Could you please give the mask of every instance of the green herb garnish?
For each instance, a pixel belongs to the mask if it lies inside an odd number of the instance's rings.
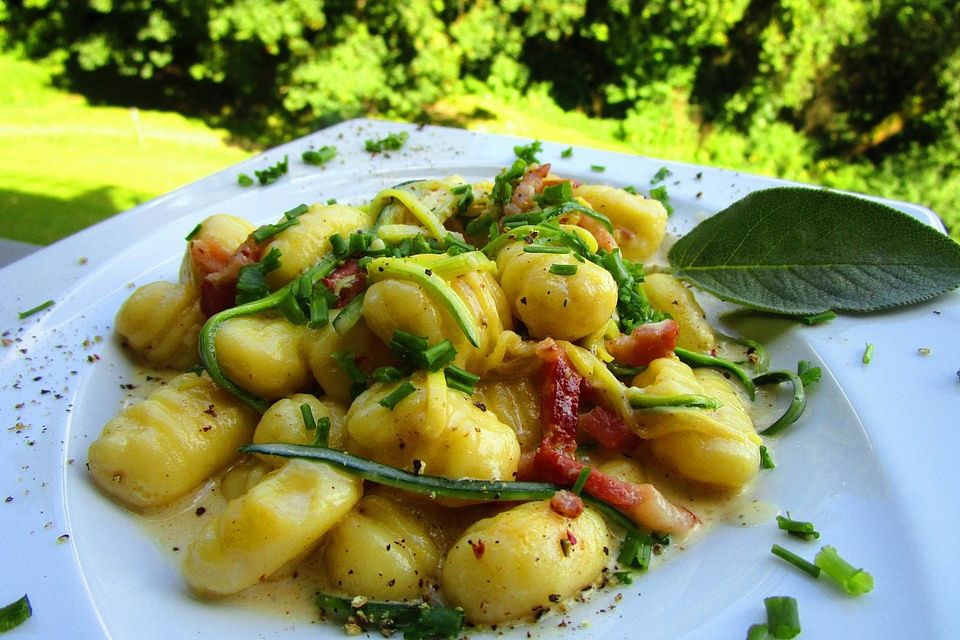
[[[184,239],[189,242],[194,239],[200,232],[202,227],[202,223],[198,223],[193,229]]]
[[[578,270],[578,266],[575,264],[562,264],[554,263],[549,268],[549,273],[556,275],[568,276],[575,275]]]
[[[773,469],[776,467],[775,463],[766,446],[762,445],[759,447],[760,463],[760,468],[766,470]]]
[[[668,216],[672,215],[674,209],[670,201],[669,195],[665,186],[660,186],[650,190],[650,197],[661,202],[666,210]]]
[[[362,629],[376,629],[386,638],[397,631],[402,631],[404,640],[453,640],[459,637],[463,626],[464,614],[463,610],[419,603],[371,601],[361,597],[349,599],[325,594],[317,594],[316,603],[324,619],[331,619],[344,624],[352,624]]]
[[[837,316],[835,312],[831,310],[827,310],[823,312],[810,315],[801,315],[796,317],[804,324],[810,326],[827,322],[834,320]]]
[[[572,146],[560,152],[560,156],[563,158],[568,158],[572,157],[573,154],[573,150]]]
[[[633,530],[628,532],[621,545],[617,560],[622,565],[634,569],[645,570],[649,568],[652,555],[652,548],[656,541],[650,535],[643,533],[638,530]]]
[[[670,248],[668,258],[674,273],[725,300],[760,310],[789,315],[813,315],[830,310],[867,312],[910,304],[937,296],[960,286],[960,245],[934,229],[893,208],[865,199],[826,190],[792,187],[780,187],[752,193],[699,225]]]
[[[777,596],[765,598],[764,602],[767,614],[767,631],[771,636],[780,640],[789,640],[799,635],[801,631],[796,600],[791,597]]]
[[[874,584],[872,576],[863,570],[855,567],[842,558],[834,547],[827,545],[822,548],[815,558],[814,563],[829,577],[844,589],[848,594],[856,596],[870,592],[873,588]]]
[[[667,167],[661,167],[654,175],[651,180],[649,184],[655,184],[664,180],[673,174]]]
[[[18,319],[24,319],[51,307],[55,304],[53,300],[48,300],[32,308],[22,312],[18,312]]]
[[[476,384],[480,381],[480,377],[452,364],[444,369],[445,380],[448,387],[459,390],[468,395],[472,396],[475,391]]]
[[[819,567],[779,545],[773,544],[771,550],[772,553],[815,578],[819,577],[821,570]]]
[[[337,149],[333,146],[323,146],[316,150],[307,150],[302,153],[302,159],[305,163],[318,166],[326,163],[333,159],[337,154]]]
[[[870,364],[873,354],[875,347],[873,343],[867,343],[862,357],[862,364],[866,365]]]
[[[253,185],[255,181],[248,175],[243,173],[239,173],[237,177],[237,182],[240,186],[245,187],[249,187]]]
[[[606,169],[606,167],[602,165],[590,165],[590,170],[594,172],[604,172]]]
[[[27,595],[25,593],[21,598],[10,604],[0,608],[0,633],[3,633],[19,626],[32,616],[32,608]]]
[[[576,481],[571,490],[575,495],[580,495],[586,484],[592,469],[588,466],[584,466],[581,470]]]
[[[814,524],[810,522],[793,520],[788,517],[778,515],[776,518],[778,524],[778,528],[785,531],[794,536],[809,541],[820,537],[820,533],[816,531]]]
[[[283,160],[279,161],[274,165],[262,170],[255,170],[254,173],[261,185],[266,185],[276,181],[288,172],[288,156],[285,155]]]
[[[403,381],[399,386],[386,396],[381,399],[378,404],[391,410],[401,401],[408,396],[414,393],[416,389],[413,384],[408,381]]]
[[[528,164],[539,164],[540,160],[537,158],[536,154],[542,151],[542,143],[538,139],[526,145],[520,145],[512,147],[517,158],[521,159]]]
[[[257,244],[261,244],[281,232],[299,223],[298,217],[309,211],[309,207],[303,203],[283,214],[285,219],[279,223],[263,225],[252,232],[251,236]]]
[[[381,139],[369,139],[365,141],[364,147],[366,151],[373,153],[377,153],[385,151],[395,151],[401,149],[409,137],[409,133],[405,131],[395,133],[391,132],[385,137]]]

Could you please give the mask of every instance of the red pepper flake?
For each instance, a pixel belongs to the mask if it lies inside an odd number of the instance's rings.
[[[570,543],[572,545],[576,545],[578,541],[574,534],[573,534],[571,530],[568,529],[566,532],[567,539]]]
[[[477,559],[481,559],[483,557],[485,550],[485,546],[483,540],[478,540],[476,543],[471,540],[466,541],[471,545],[474,554]]]

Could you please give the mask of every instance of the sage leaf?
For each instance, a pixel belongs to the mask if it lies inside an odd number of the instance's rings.
[[[793,315],[808,315],[834,310],[866,312],[916,303],[960,287],[960,245],[934,229],[891,207],[850,195],[825,190],[793,187],[780,187],[754,192],[697,226],[673,245],[668,255],[674,274],[726,300],[760,310]]]

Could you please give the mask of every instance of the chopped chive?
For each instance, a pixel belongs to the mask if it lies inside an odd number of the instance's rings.
[[[348,244],[346,239],[341,235],[337,233],[332,235],[328,239],[331,245],[331,248],[335,256],[342,258],[348,254]]]
[[[633,579],[631,571],[614,571],[613,574],[620,584],[629,585],[633,583]]]
[[[814,367],[810,361],[803,360],[798,361],[797,372],[798,376],[803,384],[805,388],[807,388],[820,381],[822,377],[822,371],[820,367]]]
[[[480,377],[454,365],[448,365],[444,371],[445,379],[448,387],[459,390],[469,395],[473,395],[476,384],[480,381]]]
[[[254,181],[249,175],[242,173],[237,176],[237,182],[240,186],[244,187],[248,187],[254,185]]]
[[[630,530],[627,534],[622,543],[617,559],[619,563],[625,566],[642,570],[645,570],[649,568],[652,555],[652,548],[655,541],[652,537],[637,530]]]
[[[674,210],[671,204],[669,195],[665,186],[662,185],[651,190],[650,191],[650,197],[654,199],[659,200],[666,210],[669,217],[672,214]]]
[[[557,254],[567,254],[571,252],[571,249],[567,247],[544,245],[526,245],[523,250],[526,253]]]
[[[200,232],[202,227],[202,223],[198,223],[188,235],[185,238],[186,241],[190,241],[194,239]]]
[[[667,167],[661,167],[654,175],[649,184],[655,184],[664,180],[673,174]]]
[[[275,236],[281,232],[299,223],[299,221],[295,216],[279,223],[263,225],[252,232],[251,236],[257,244],[261,244],[267,240]]]
[[[585,465],[581,470],[575,483],[572,488],[572,492],[579,496],[585,486],[591,471],[591,467]]]
[[[277,181],[280,177],[288,172],[288,156],[285,155],[282,159],[275,164],[262,170],[255,170],[254,173],[261,185],[266,185]]]
[[[355,625],[359,629],[379,629],[383,635],[390,635],[395,631],[402,631],[406,640],[451,640],[460,637],[464,618],[464,610],[411,602],[391,602],[344,598],[320,593],[316,597],[316,603],[323,617],[342,623]]]
[[[527,145],[522,145],[514,146],[513,149],[516,157],[525,161],[528,165],[540,162],[536,154],[542,151],[542,144],[540,140],[535,140]]]
[[[874,343],[867,343],[862,357],[862,363],[865,365],[870,364],[874,350]]]
[[[779,640],[788,640],[797,636],[801,630],[799,619],[797,603],[794,598],[785,596],[766,597],[764,601],[767,614],[767,623],[768,633]]]
[[[776,519],[778,524],[779,529],[783,530],[796,537],[809,541],[820,537],[820,534],[815,529],[813,522],[799,521],[778,515]]]
[[[396,133],[392,132],[382,139],[369,139],[365,141],[364,148],[367,152],[376,153],[391,150],[399,150],[409,138],[409,133],[405,131],[401,131]]]
[[[639,195],[639,193],[636,187],[632,185],[628,185],[628,186],[623,187],[623,191],[624,191],[633,195]]]
[[[341,367],[353,383],[367,383],[367,377],[359,367],[356,362],[354,353],[351,351],[339,351],[331,353],[331,356]]]
[[[834,547],[827,545],[822,548],[815,558],[814,563],[819,568],[829,577],[844,589],[848,594],[856,596],[867,593],[873,589],[874,583],[872,576],[864,570],[855,567],[842,558]]]
[[[313,446],[327,448],[329,445],[329,435],[331,427],[331,422],[330,418],[326,416],[322,416],[316,424],[316,437]]]
[[[756,390],[755,385],[748,374],[742,368],[732,361],[685,349],[677,346],[674,351],[678,358],[684,363],[692,367],[713,367],[725,369],[734,375],[744,386],[751,400],[755,398]]]
[[[790,404],[784,413],[770,425],[758,430],[759,435],[771,436],[780,432],[786,427],[798,420],[805,410],[806,398],[803,381],[800,376],[788,370],[779,370],[765,373],[752,379],[753,383],[757,385],[774,384],[789,382],[793,385],[793,397]],[[820,368],[816,368],[818,373]]]
[[[771,637],[768,632],[768,628],[766,624],[753,624],[748,630],[747,640],[769,640]]]
[[[398,368],[390,366],[376,368],[370,375],[370,380],[374,382],[385,382],[383,383],[395,382],[399,380],[403,377],[403,372]]]
[[[590,167],[591,171],[596,172],[604,172],[606,169],[606,167],[602,165],[591,165]]]
[[[10,604],[0,608],[0,633],[3,633],[19,626],[32,616],[32,607],[26,594],[19,599]]]
[[[305,429],[312,431],[318,427],[313,414],[311,406],[305,402],[299,406],[304,423]]]
[[[761,445],[759,449],[760,455],[760,469],[773,469],[776,467],[775,463],[766,446]]]
[[[329,198],[326,202],[327,205],[333,205],[338,203],[336,202],[338,202],[336,198]]]
[[[24,319],[42,311],[54,305],[54,300],[48,300],[26,311],[20,312],[18,314],[18,319]]]
[[[818,578],[821,572],[819,567],[779,545],[775,544],[771,547],[771,552],[801,570],[809,574],[814,578]]]
[[[446,339],[439,343],[422,351],[422,358],[427,370],[433,372],[437,371],[454,360],[456,356],[456,350],[450,340]]]
[[[565,149],[560,154],[562,158],[569,158],[573,155],[573,150],[572,146]]]
[[[827,311],[816,314],[802,316],[798,316],[797,319],[804,324],[809,325],[814,325],[824,323],[832,320],[837,317],[836,313],[831,310],[827,310]]]
[[[549,273],[556,275],[570,276],[576,274],[578,270],[578,266],[575,264],[563,264],[555,263],[550,266]]]
[[[402,400],[416,391],[415,387],[408,381],[404,381],[393,391],[379,401],[380,405],[391,410]]]
[[[324,164],[334,158],[337,154],[337,149],[333,146],[323,146],[316,150],[307,150],[302,153],[302,159],[305,163],[318,166]]]

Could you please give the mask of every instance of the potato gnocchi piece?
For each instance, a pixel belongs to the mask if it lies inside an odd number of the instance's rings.
[[[505,380],[483,380],[477,385],[475,395],[488,411],[492,411],[500,421],[512,427],[517,435],[522,451],[534,451],[541,440],[540,407],[539,391],[531,378],[522,377]]]
[[[501,360],[498,351],[501,334],[513,328],[512,318],[504,293],[494,277],[489,272],[473,272],[454,279],[450,285],[468,308],[480,333],[479,348],[472,346],[451,315],[416,283],[392,279],[376,282],[367,289],[363,304],[363,316],[368,326],[384,343],[388,343],[397,329],[425,337],[432,345],[448,338],[457,350],[456,364],[481,376]]]
[[[332,354],[340,352],[352,352],[360,369],[368,374],[377,368],[395,364],[394,360],[384,344],[369,328],[362,318],[355,325],[342,334],[336,332],[331,324],[316,330],[306,332],[303,336],[303,349],[313,376],[319,384],[326,395],[338,401],[348,404],[352,401],[351,387],[352,381]]]
[[[123,303],[116,316],[116,330],[121,342],[136,360],[157,367],[184,370],[199,364],[198,335],[206,319],[201,312],[198,292],[193,286],[160,281],[141,286]]]
[[[330,420],[329,447],[344,450],[346,440],[345,423],[346,410],[336,401],[319,399],[309,394],[295,394],[291,397],[282,399],[273,404],[262,416],[253,436],[253,443],[313,444],[316,438],[316,429],[307,429],[300,407],[303,403],[309,405],[314,418],[318,423],[323,416]],[[275,468],[283,463],[284,459],[265,455],[260,457]]]
[[[257,420],[256,413],[213,383],[206,375],[200,376],[191,373],[177,376],[165,386],[152,392],[142,401],[127,407],[106,424],[100,436],[88,449],[89,469],[94,480],[105,492],[131,507],[139,508],[166,504],[188,492],[237,459],[239,447],[251,440]]]
[[[429,590],[429,585],[437,575],[441,553],[430,536],[427,525],[410,514],[407,507],[380,495],[366,495],[326,537],[324,542],[323,559],[327,577],[331,585],[341,592],[385,600],[399,600],[418,599]]]
[[[708,353],[717,348],[717,340],[704,312],[691,291],[676,277],[666,274],[652,274],[645,276],[642,287],[653,308],[670,315],[679,327],[679,335],[677,345],[686,349],[703,353]]]
[[[666,232],[667,213],[665,208],[658,200],[645,198],[614,187],[603,185],[583,185],[574,188],[574,195],[587,201],[592,208],[608,217],[615,228],[613,235],[624,257],[632,261],[643,261],[652,256],[659,246]]]
[[[468,528],[448,552],[443,565],[441,578],[444,592],[452,605],[463,608],[469,621],[476,624],[492,624],[521,619],[529,619],[558,601],[572,596],[597,580],[609,559],[605,550],[608,544],[607,528],[601,517],[589,508],[576,518],[568,518],[553,512],[548,500],[523,504],[476,523]]]
[[[205,595],[227,595],[236,593],[270,577],[309,553],[327,531],[337,524],[362,497],[362,480],[326,465],[300,460],[289,460],[241,496],[230,501],[222,512],[214,515],[207,521],[187,550],[182,566],[183,576],[195,592]]]
[[[262,480],[268,474],[275,468],[254,455],[243,459],[227,471],[221,478],[219,484],[220,493],[226,501],[230,501],[243,495]]]
[[[410,380],[416,390],[390,409],[379,403],[402,383],[375,384],[355,400],[347,414],[348,452],[398,468],[451,478],[513,479],[519,465],[520,449],[516,434],[490,411],[483,411],[474,405],[471,397],[446,387],[442,372],[428,374],[419,371]]]
[[[572,254],[524,253],[524,244],[519,242],[503,249],[497,257],[501,285],[514,314],[524,322],[532,337],[539,339],[547,337],[575,341],[595,333],[605,326],[616,308],[618,296],[618,288],[610,273],[589,261],[579,263]],[[555,264],[578,266],[574,275],[561,275],[550,273],[550,267]]]
[[[237,384],[250,392],[269,400],[275,400],[309,388],[312,378],[306,357],[301,347],[303,336],[310,330],[303,326],[293,325],[281,317],[254,315],[232,318],[224,322],[216,333],[214,341],[220,364],[225,374]]]
[[[716,398],[724,405],[713,411],[666,409],[636,413],[636,432],[642,437],[650,439],[652,454],[686,478],[723,488],[732,489],[741,487],[752,479],[759,468],[759,446],[762,441],[755,431],[753,423],[735,390],[722,374],[710,369],[693,369],[673,358],[663,358],[652,361],[647,370],[633,379],[633,384],[650,393],[667,395],[687,393],[700,394]]]
[[[325,254],[331,251],[329,237],[334,234],[348,235],[353,232],[369,228],[371,224],[369,216],[358,208],[340,204],[329,205],[313,204],[307,212],[298,217],[299,222],[276,235],[270,243],[267,250],[278,249],[280,253],[280,267],[266,275],[269,287],[275,290],[288,283],[314,264]]]
[[[198,286],[202,278],[197,261],[217,265],[225,261],[248,237],[255,228],[251,222],[235,216],[226,214],[215,214],[204,219],[200,224],[199,230],[190,241],[181,266],[180,281]]]

